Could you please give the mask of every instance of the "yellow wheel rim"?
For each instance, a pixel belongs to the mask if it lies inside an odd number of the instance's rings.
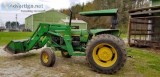
[[[103,44],[98,44],[93,50],[93,51],[92,55],[95,62],[97,64],[100,66],[105,67],[109,67],[113,65],[117,60],[117,53],[116,49],[112,46],[106,43],[101,43]]]
[[[44,52],[43,54],[42,52],[42,59],[44,63],[48,63],[49,60],[47,59],[49,58],[48,54]]]

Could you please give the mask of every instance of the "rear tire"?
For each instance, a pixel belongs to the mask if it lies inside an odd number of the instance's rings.
[[[53,66],[55,63],[55,59],[56,61],[55,53],[51,50],[53,49],[48,48],[44,48],[41,52],[40,56],[40,60],[42,64],[43,65],[49,67]]]
[[[69,53],[65,51],[61,51],[61,53],[62,57],[67,58],[71,58],[71,54],[70,56]]]
[[[98,35],[92,38],[88,43],[86,49],[86,54],[87,60],[93,70],[94,70],[101,73],[109,74],[113,74],[120,70],[124,65],[126,61],[127,56],[126,55],[125,45],[123,41],[117,37],[113,36],[114,35],[104,34],[100,34],[102,35]]]

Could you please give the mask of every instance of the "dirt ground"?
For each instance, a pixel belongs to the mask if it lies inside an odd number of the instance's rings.
[[[58,52],[56,52],[56,62],[54,66],[52,67],[46,67],[42,65],[39,59],[40,50],[42,49],[37,50],[29,51],[31,52],[16,55],[12,55],[7,53],[8,52],[3,51],[3,47],[0,47],[0,77],[87,77],[85,76],[89,77],[85,74],[87,74],[91,77],[95,76],[98,77],[101,75],[93,71],[89,68],[87,63],[85,57],[73,57],[69,59],[63,58],[62,58],[60,53]]]

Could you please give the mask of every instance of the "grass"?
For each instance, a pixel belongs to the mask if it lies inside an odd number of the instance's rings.
[[[12,40],[18,40],[23,39],[27,39],[33,34],[30,32],[0,32],[0,46],[4,45],[8,43]]]
[[[127,33],[123,34],[122,34],[119,36],[123,39],[127,38]]]
[[[132,66],[129,67],[134,67],[135,71],[138,71],[136,72],[140,73],[145,77],[156,77],[160,76],[160,53],[157,53],[153,51],[149,51],[144,49],[132,48],[128,48],[127,51],[128,51],[128,55],[132,56],[134,57],[128,60],[130,61]]]

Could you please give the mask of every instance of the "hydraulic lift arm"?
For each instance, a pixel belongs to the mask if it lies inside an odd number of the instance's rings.
[[[20,41],[16,40],[12,40],[4,49],[4,50],[14,54],[18,53],[22,53],[30,51],[28,50],[37,49],[43,47],[51,38],[51,36],[57,36],[61,37],[63,36],[55,31],[58,30],[63,30],[66,36],[67,34],[70,38],[70,33],[69,35],[70,31],[69,33],[70,29],[69,26],[57,24],[47,24],[41,23],[37,29],[30,38],[29,40],[18,40]]]

